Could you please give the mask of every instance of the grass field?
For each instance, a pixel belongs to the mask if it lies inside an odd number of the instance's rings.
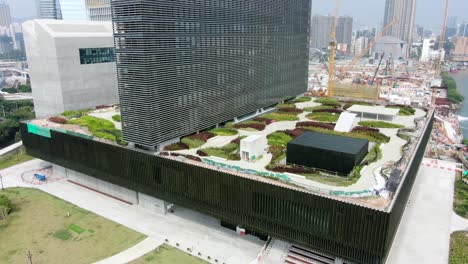
[[[29,263],[26,257],[28,250],[32,255],[33,263],[91,263],[109,257],[126,249],[136,244],[145,238],[145,236],[114,222],[108,220],[76,206],[36,189],[17,188],[1,191],[0,193],[7,195],[13,202],[16,208],[10,215],[6,222],[0,222],[0,263]]]
[[[27,155],[24,149],[24,147],[20,147],[19,153],[8,154],[0,157],[0,170],[3,169],[28,161],[33,159],[35,158],[28,155]]]
[[[466,184],[460,180],[455,181],[454,200],[454,210],[457,214],[466,219],[468,219],[468,184]]]
[[[455,232],[451,235],[450,250],[450,259],[449,263],[452,264],[464,264],[468,263],[468,232]]]
[[[143,264],[147,263],[162,264],[204,264],[208,262],[198,258],[190,255],[178,249],[165,244],[164,244],[159,247],[151,252],[129,263],[132,264]]]

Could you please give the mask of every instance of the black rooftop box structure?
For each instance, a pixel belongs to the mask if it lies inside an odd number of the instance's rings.
[[[288,143],[287,152],[287,163],[310,167],[346,174],[352,171],[354,167],[360,163],[368,153],[368,140],[326,134],[314,132],[307,132]]]

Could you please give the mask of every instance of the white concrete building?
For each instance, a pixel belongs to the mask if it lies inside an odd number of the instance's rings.
[[[256,135],[252,135],[246,138],[245,138],[240,141],[240,147],[241,159],[247,161],[255,161],[264,154],[266,148],[268,143],[267,138],[264,136]]]
[[[386,58],[390,57],[390,56],[395,60],[401,59],[406,60],[407,58],[408,45],[403,41],[397,38],[390,36],[386,36],[384,37],[383,37],[377,41],[374,47],[374,52],[379,54],[380,55],[384,53]]]
[[[423,45],[421,55],[420,62],[428,62],[438,60],[439,56],[439,50],[433,50],[432,48],[437,41],[436,37],[431,37],[433,38],[428,38],[423,40]],[[442,50],[442,60],[444,60],[445,54],[445,50]]]
[[[113,35],[111,22],[82,22],[55,20],[34,20],[23,23],[23,30],[29,67],[36,113],[39,118],[55,115],[68,110],[74,110],[88,108],[100,105],[118,103],[117,82]]]

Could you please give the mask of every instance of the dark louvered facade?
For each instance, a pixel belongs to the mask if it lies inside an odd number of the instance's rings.
[[[146,147],[154,147],[163,142],[189,134],[278,103],[298,95],[306,91],[307,83],[308,48],[311,0],[182,0],[178,1],[158,0],[112,0],[112,8],[120,99],[122,110],[123,133],[125,140]]]
[[[369,264],[379,264],[384,263],[392,244],[412,189],[432,131],[433,111],[432,111],[411,159],[399,182],[399,188],[393,196],[393,200],[387,210],[378,210],[311,193],[292,187],[279,186],[276,182],[245,177],[207,167],[201,164],[196,165],[162,157],[147,152],[115,146],[51,130],[50,138],[28,132],[26,124],[20,125],[23,142],[29,154],[42,159],[91,176],[124,187],[211,215],[226,222],[238,224],[250,230],[294,243],[356,263]]]

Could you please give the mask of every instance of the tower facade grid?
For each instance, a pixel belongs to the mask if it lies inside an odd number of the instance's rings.
[[[137,145],[152,148],[164,142],[175,139],[275,104],[305,92],[307,87],[308,47],[311,0],[278,1],[274,0],[233,0],[229,1],[211,0],[188,1],[144,0],[129,1],[125,0],[112,0],[112,7],[117,67],[124,139]]]

